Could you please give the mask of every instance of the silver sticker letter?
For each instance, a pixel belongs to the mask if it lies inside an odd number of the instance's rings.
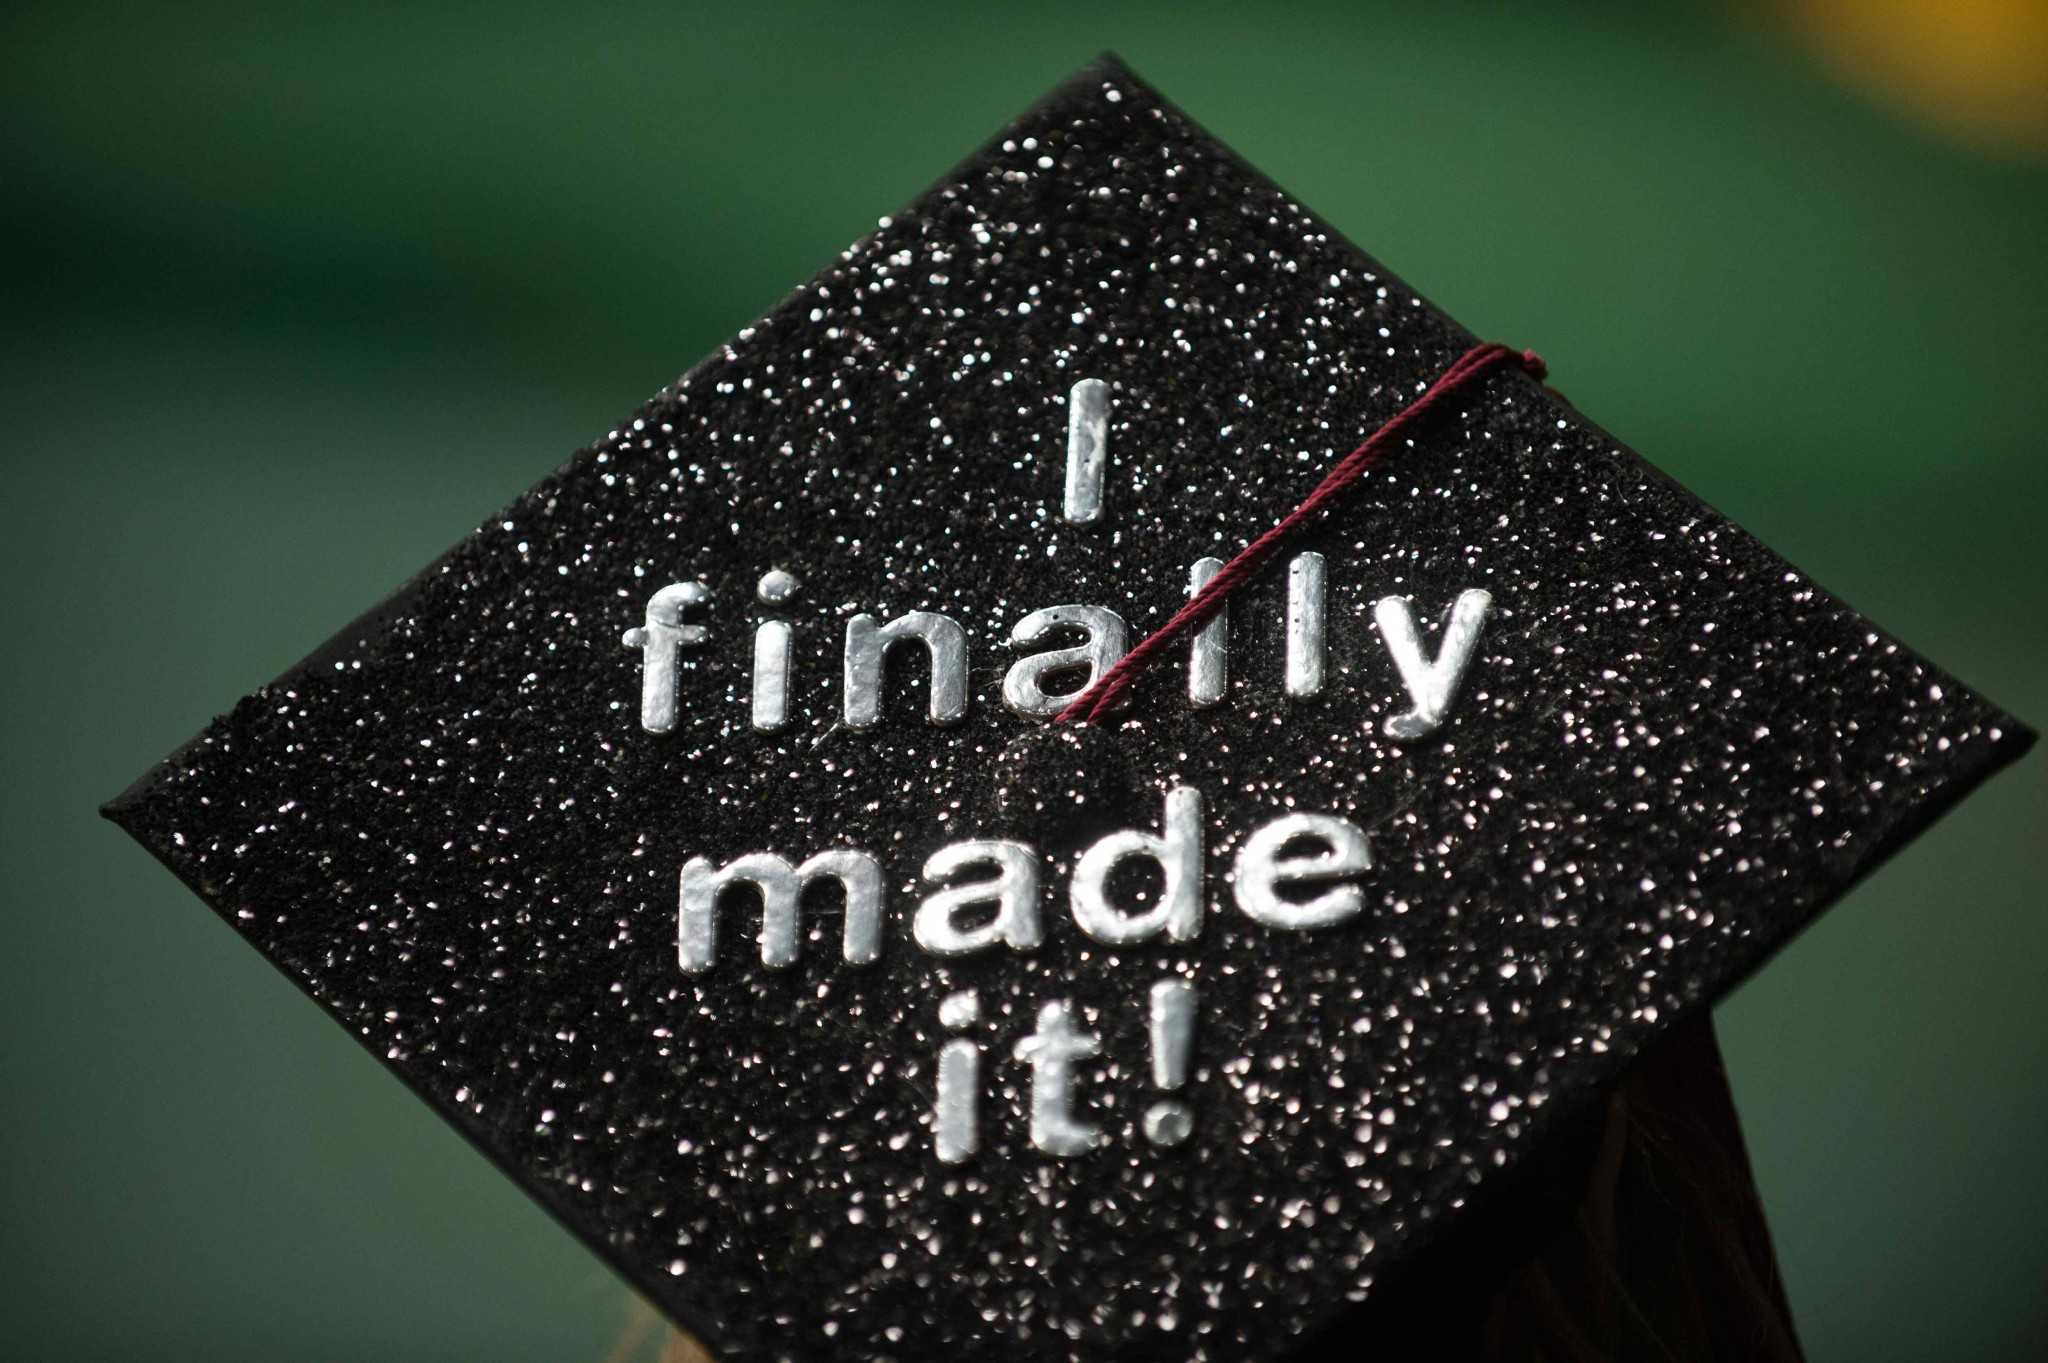
[[[946,1042],[940,1050],[933,1122],[935,1152],[941,1163],[960,1164],[973,1156],[979,1148],[978,1109],[981,1058],[979,1045],[971,1039],[957,1038]],[[970,1026],[979,1020],[979,999],[973,991],[964,991],[944,998],[938,1011],[942,1025],[957,1030]]]
[[[1199,709],[1214,706],[1224,698],[1228,682],[1228,607],[1220,611],[1194,636],[1191,646],[1189,678],[1189,695],[1191,704]],[[1193,563],[1190,573],[1190,597],[1205,588],[1224,565],[1220,559],[1205,557]]]
[[[1327,654],[1327,609],[1326,564],[1323,554],[1305,551],[1290,562],[1287,597],[1285,683],[1288,696],[1304,699],[1318,694],[1324,689]]]
[[[778,731],[786,724],[790,691],[792,625],[787,621],[772,619],[757,624],[753,648],[753,680],[750,717],[753,730],[766,733]],[[761,577],[756,593],[763,604],[776,605],[791,599],[799,585],[792,574],[777,568]]]
[[[1437,658],[1432,662],[1424,657],[1420,634],[1411,605],[1404,597],[1384,597],[1375,604],[1375,620],[1413,704],[1411,711],[1385,720],[1384,733],[1391,738],[1410,741],[1427,735],[1441,726],[1456,696],[1475,649],[1492,600],[1488,592],[1472,588],[1461,593],[1452,607]]]
[[[1093,1034],[1075,1029],[1068,1002],[1058,1001],[1045,1004],[1039,1011],[1036,1032],[1016,1043],[1014,1055],[1032,1066],[1029,1131],[1034,1147],[1057,1158],[1080,1154],[1093,1149],[1101,1139],[1100,1129],[1075,1117],[1073,1110],[1073,1062],[1095,1056],[1101,1047]]]
[[[950,724],[964,717],[967,705],[968,649],[965,633],[955,621],[941,614],[915,610],[883,624],[865,613],[848,620],[845,639],[843,716],[846,724],[855,729],[872,727],[880,721],[885,656],[896,645],[913,640],[924,645],[930,661],[929,720],[935,724]]]
[[[1155,1089],[1171,1092],[1184,1088],[1189,1075],[1195,1018],[1195,987],[1185,979],[1167,979],[1153,984],[1149,994],[1149,1028],[1152,1039],[1152,1078]],[[1140,1127],[1153,1144],[1172,1146],[1183,1142],[1192,1131],[1193,1113],[1184,1102],[1169,1098],[1155,1102],[1146,1110]]]
[[[1237,904],[1247,917],[1265,926],[1284,929],[1310,929],[1340,922],[1358,913],[1363,904],[1363,890],[1354,883],[1342,883],[1309,898],[1291,899],[1279,893],[1282,884],[1315,885],[1348,880],[1371,868],[1372,858],[1367,835],[1352,822],[1327,814],[1293,813],[1277,819],[1255,831],[1241,848],[1235,862],[1234,891]],[[1319,840],[1329,850],[1310,854],[1284,855],[1285,846],[1297,840]]]
[[[1166,794],[1164,836],[1126,829],[1110,833],[1089,847],[1076,864],[1070,891],[1072,912],[1078,926],[1092,939],[1109,944],[1130,944],[1161,935],[1175,942],[1191,940],[1200,934],[1203,914],[1203,827],[1201,794],[1193,788],[1175,787]],[[1163,883],[1157,904],[1144,912],[1129,915],[1109,902],[1108,883],[1117,863],[1134,856],[1152,857],[1162,868]]]
[[[763,965],[778,969],[795,963],[798,951],[798,911],[803,888],[821,876],[838,879],[845,895],[842,953],[847,963],[871,963],[879,955],[883,877],[879,863],[868,853],[848,847],[823,850],[796,868],[780,855],[760,851],[736,859],[719,868],[700,855],[686,862],[681,873],[678,942],[679,963],[685,972],[699,973],[709,968],[716,959],[717,903],[721,890],[741,880],[757,888],[763,908],[760,942]]]
[[[624,646],[642,653],[641,725],[646,731],[659,734],[671,732],[677,723],[678,653],[681,648],[701,643],[708,633],[703,625],[683,622],[684,611],[710,600],[710,590],[701,582],[680,582],[661,587],[647,602],[644,625],[626,630],[621,638]]]
[[[920,903],[913,920],[913,937],[924,950],[943,956],[970,954],[1001,942],[1021,951],[1037,947],[1042,939],[1039,909],[1040,890],[1039,863],[1035,850],[1021,843],[999,840],[970,840],[943,846],[926,861],[922,875],[928,883],[943,884],[964,868],[980,865],[994,866],[996,877],[935,890]],[[994,915],[976,926],[962,927],[957,918],[961,909],[994,903]]]
[[[1036,610],[1015,624],[1011,637],[1012,644],[1029,645],[1055,629],[1078,628],[1088,632],[1085,644],[1040,652],[1018,659],[1006,673],[1002,690],[1005,705],[1016,714],[1029,718],[1048,718],[1060,712],[1071,700],[1102,677],[1126,653],[1126,622],[1114,610],[1084,605],[1062,605]],[[1084,682],[1069,693],[1049,694],[1043,687],[1048,677],[1083,665],[1090,669]]]
[[[786,724],[789,693],[791,650],[791,626],[787,621],[772,620],[762,622],[757,626],[754,641],[754,670],[751,709],[751,725],[754,730],[765,733],[779,731]]]
[[[1064,517],[1070,524],[1083,525],[1094,523],[1101,516],[1107,448],[1107,428],[1111,393],[1105,381],[1085,377],[1073,385],[1069,397],[1069,423],[1064,508]]]

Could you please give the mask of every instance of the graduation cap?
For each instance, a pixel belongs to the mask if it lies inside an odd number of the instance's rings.
[[[1527,1319],[1460,1311],[1475,1282],[1524,1282],[1580,1188],[1595,1188],[1634,1289],[1692,1251],[1623,1211],[1613,1104],[1632,1092],[1741,1185],[1740,1144],[1701,1020],[1713,1000],[2032,737],[2021,725],[1871,624],[1578,413],[1510,352],[1475,350],[1476,339],[1110,60],[1071,80],[771,311],[278,680],[245,699],[111,805],[108,812],[449,1121],[718,1357],[1224,1359],[1386,1344],[1423,1319],[1434,1332],[1573,1329],[1569,1302],[1613,1288],[1553,1274],[1522,1295]],[[1363,470],[1248,574],[1224,567],[1370,434],[1410,411]],[[1080,723],[1054,722],[1220,573],[1229,593]],[[1479,354],[1491,359],[1416,415],[1415,402]],[[1738,1279],[1768,1251],[1719,1256]],[[1720,1227],[1752,1247],[1761,1222]]]

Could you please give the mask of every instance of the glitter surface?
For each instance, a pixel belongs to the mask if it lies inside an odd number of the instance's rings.
[[[1284,568],[1247,588],[1230,610],[1230,693],[1213,709],[1188,706],[1184,659],[1148,675],[1120,725],[1051,733],[1001,707],[1010,625],[1039,606],[1109,605],[1142,635],[1183,600],[1192,560],[1237,549],[1474,339],[1110,62],[1080,75],[778,307],[288,675],[243,702],[111,806],[110,813],[472,1140],[727,1362],[788,1356],[1240,1359],[1327,1324],[1684,1012],[1706,1004],[2031,737],[2023,727],[1883,634],[1521,373],[1499,372],[1430,423],[1299,546],[1328,556],[1330,678],[1317,698],[1284,694]],[[882,860],[888,906],[879,961],[842,962],[836,906],[807,903],[798,965],[764,972],[748,906],[729,904],[716,967],[687,977],[676,958],[678,866],[769,849],[796,859],[844,843]],[[1110,828],[1156,828],[1172,784],[1204,795],[1208,917],[1196,941],[1109,949],[1080,935],[1065,906],[1076,853]],[[1308,934],[1262,929],[1231,905],[1230,861],[1252,828],[1296,809],[1341,813],[1370,831],[1375,861],[1359,918]],[[1015,837],[1046,858],[1045,944],[940,961],[910,940],[924,858],[961,837]],[[840,640],[849,615],[951,614],[972,638],[971,708],[955,727],[924,724],[921,673],[897,675],[877,730],[838,725]],[[1408,702],[1371,622],[1379,596],[1412,595],[1428,618],[1472,586],[1495,600],[1466,689],[1444,729],[1406,746],[1381,733]],[[1028,1144],[1029,1071],[1010,1056],[1042,1004],[1062,998],[1102,1043],[1077,1092],[1108,1139],[1088,1156],[1052,1161]],[[695,577],[712,587],[707,644],[683,652],[680,720],[661,737],[638,725],[639,657],[619,644],[656,587]],[[1141,1131],[1153,1103],[1146,991],[1176,975],[1199,989],[1186,1141],[1162,1150]],[[1112,386],[1105,510],[1091,526],[1061,517],[1068,391],[1084,376]],[[983,1042],[980,1151],[959,1166],[934,1159],[930,1126],[938,1048],[958,1034]],[[750,629],[768,613],[795,623],[788,727],[768,735],[749,727]],[[980,1015],[949,1032],[939,1002],[971,989]],[[756,583],[779,568],[802,590],[771,610]]]

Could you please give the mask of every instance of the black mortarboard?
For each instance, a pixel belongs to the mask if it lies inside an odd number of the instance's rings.
[[[1442,407],[1097,728],[1047,725],[1049,710],[1187,594],[1474,344],[1463,330],[1110,61],[1077,76],[777,307],[276,682],[242,701],[108,811],[423,1097],[721,1358],[1246,1358],[1316,1338],[1482,1216],[1651,1050],[2032,737],[2019,724],[1884,634],[1515,368],[1498,369]]]

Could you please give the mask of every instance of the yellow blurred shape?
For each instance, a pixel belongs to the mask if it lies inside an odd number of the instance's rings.
[[[2007,150],[2048,151],[2048,0],[1778,0],[1777,11],[1843,76],[1912,113],[1970,141]]]

